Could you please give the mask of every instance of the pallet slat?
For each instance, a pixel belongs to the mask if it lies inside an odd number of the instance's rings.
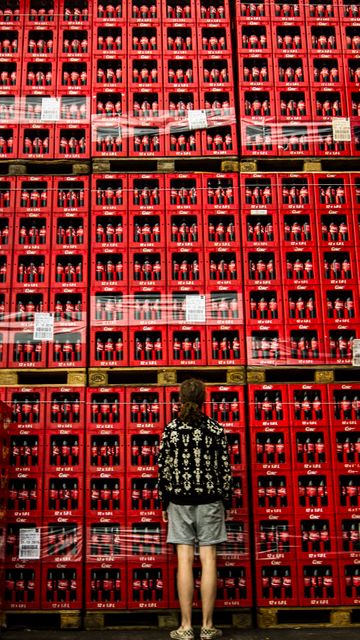
[[[43,629],[45,622],[49,624],[48,629],[56,629],[60,630],[71,629],[79,629],[82,625],[82,616],[80,610],[58,610],[54,611],[38,610],[29,611],[16,610],[12,611],[4,611],[1,618],[2,626],[8,629],[23,627],[34,629]]]
[[[87,380],[87,374],[85,368],[71,370],[67,371],[60,369],[23,369],[19,370],[15,369],[0,369],[0,386],[8,387],[9,386],[23,386],[25,385],[34,386],[46,384],[47,387],[57,386],[86,386]]]
[[[172,368],[159,369],[155,367],[143,368],[129,367],[119,368],[89,369],[88,380],[90,387],[128,385],[140,384],[147,385],[158,385],[165,386],[178,384],[187,378],[192,376],[197,377],[207,383],[220,384],[245,384],[245,367],[235,367],[231,368],[223,367],[185,367],[180,369]]]
[[[134,172],[138,173],[142,171],[149,173],[157,172],[162,173],[174,173],[179,172],[183,173],[200,171],[203,172],[235,172],[239,171],[239,162],[237,157],[233,157],[224,159],[217,157],[155,158],[136,158],[94,158],[92,161],[92,172],[95,174],[125,172],[125,173]]]
[[[326,628],[341,628],[360,627],[360,622],[353,622],[352,618],[356,612],[360,621],[360,607],[338,607],[313,607],[310,609],[298,607],[270,608],[257,608],[257,624],[260,629],[279,628],[292,628],[295,626],[305,628],[315,627]],[[303,619],[308,620],[308,622],[302,622]]]

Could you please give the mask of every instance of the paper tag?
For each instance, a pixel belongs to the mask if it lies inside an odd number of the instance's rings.
[[[185,318],[186,322],[193,323],[206,323],[206,300],[205,295],[186,295]]]
[[[252,209],[250,212],[251,215],[267,215],[268,211],[266,209],[262,209],[256,210]]]
[[[41,552],[40,535],[40,528],[28,528],[24,529],[20,529],[19,534],[19,560],[36,560],[40,559]]]
[[[36,312],[34,315],[34,331],[33,338],[34,340],[49,341],[53,341],[54,337],[54,315],[51,313],[40,312]]]
[[[42,99],[41,117],[41,121],[52,122],[58,122],[60,119],[60,99],[52,97],[47,97]]]
[[[354,339],[352,343],[352,365],[355,366],[360,366],[360,339]]]
[[[333,118],[332,120],[333,140],[336,142],[351,142],[351,135],[350,118],[342,118]]]
[[[206,129],[208,125],[207,122],[207,116],[205,110],[190,110],[188,113],[188,118],[189,130],[202,129]]]

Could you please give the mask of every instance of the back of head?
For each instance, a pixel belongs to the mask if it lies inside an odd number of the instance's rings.
[[[205,399],[205,387],[202,381],[195,379],[187,379],[180,386],[180,395],[181,407],[179,417],[183,422],[190,422],[194,419],[198,419],[202,414],[201,409]]]

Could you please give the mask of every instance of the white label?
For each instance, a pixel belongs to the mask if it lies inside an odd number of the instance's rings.
[[[34,333],[33,338],[34,340],[49,341],[53,341],[54,335],[54,315],[51,313],[39,312],[34,313]]]
[[[205,323],[206,319],[206,300],[205,295],[186,295],[186,299],[185,316],[186,322],[193,323]]]
[[[336,142],[351,142],[351,137],[350,118],[332,118],[333,140]]]
[[[20,529],[19,534],[19,560],[35,560],[40,559],[40,552],[41,548],[40,543],[40,528],[30,528],[26,529]]]
[[[265,209],[261,209],[257,210],[251,209],[250,214],[253,215],[267,215],[268,211]]]
[[[60,99],[52,97],[47,97],[42,99],[41,120],[47,122],[58,122],[60,119]]]
[[[189,130],[202,129],[206,129],[208,125],[207,122],[207,116],[205,110],[190,110],[188,113]]]
[[[352,365],[355,366],[360,366],[360,339],[354,339],[352,345]]]

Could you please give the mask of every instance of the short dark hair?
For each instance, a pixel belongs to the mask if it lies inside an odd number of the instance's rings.
[[[182,382],[180,386],[180,400],[182,405],[179,416],[182,420],[186,421],[191,419],[200,415],[202,406],[205,400],[205,384],[200,380],[191,378],[193,379],[188,379]]]

